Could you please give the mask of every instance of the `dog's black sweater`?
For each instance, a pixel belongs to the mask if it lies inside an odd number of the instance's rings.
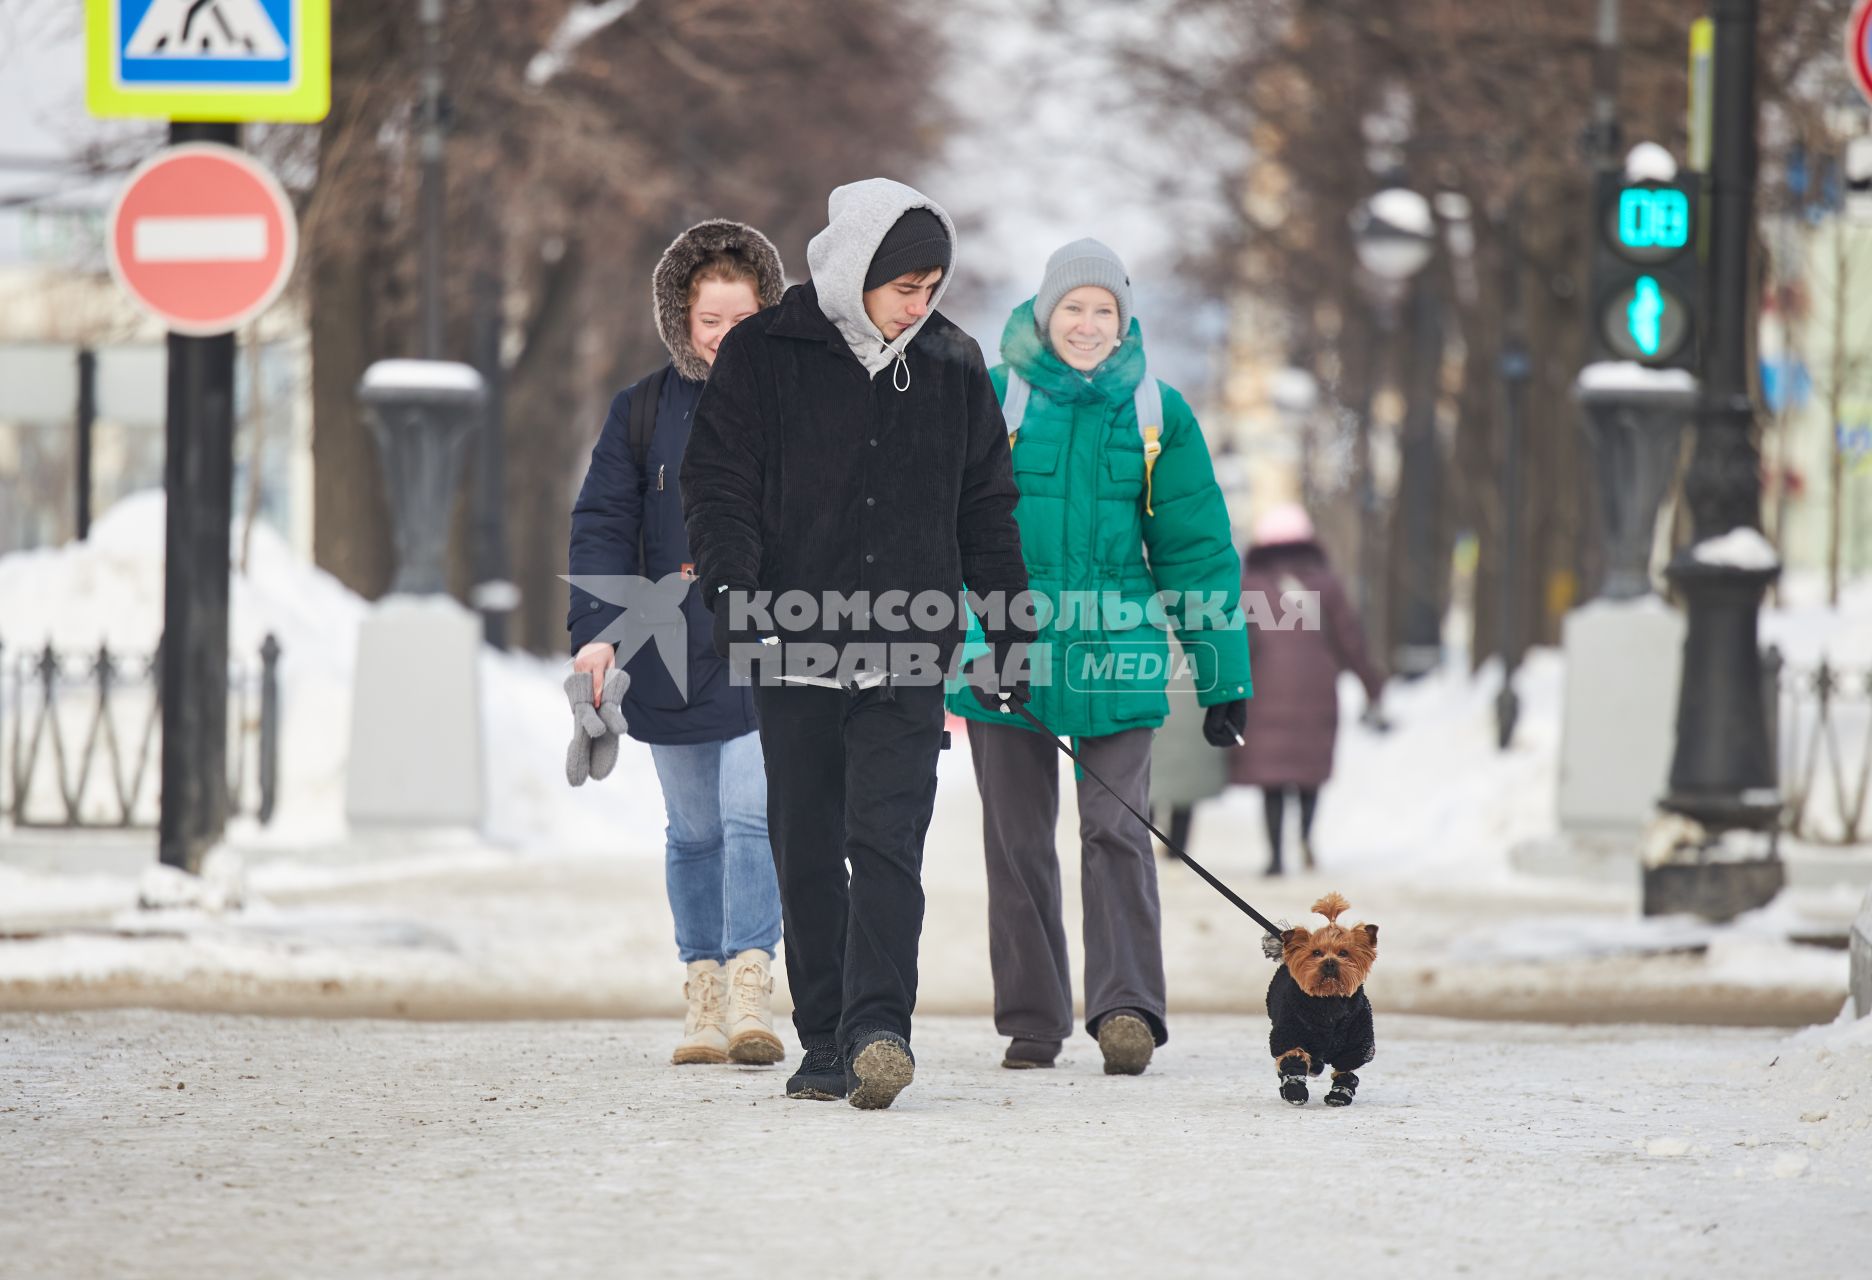
[[[1337,1072],[1350,1072],[1374,1059],[1375,1047],[1372,1006],[1362,987],[1350,996],[1312,996],[1304,992],[1283,963],[1277,971],[1267,992],[1266,1003],[1271,1020],[1270,1051],[1276,1058],[1298,1047],[1309,1055],[1311,1074],[1318,1075],[1327,1063]]]

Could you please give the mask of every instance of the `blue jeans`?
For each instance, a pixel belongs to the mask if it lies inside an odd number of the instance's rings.
[[[704,959],[722,962],[745,950],[757,948],[776,956],[781,933],[781,907],[768,831],[766,777],[758,732],[721,742],[650,746],[667,809],[666,880],[680,958],[685,962]]]

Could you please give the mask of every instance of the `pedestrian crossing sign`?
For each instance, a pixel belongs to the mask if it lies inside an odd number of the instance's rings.
[[[330,0],[86,0],[87,106],[92,115],[102,117],[154,117],[185,121],[242,122],[315,122],[327,115],[330,97]]]

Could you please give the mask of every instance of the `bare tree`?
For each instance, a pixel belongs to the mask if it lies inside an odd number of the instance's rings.
[[[929,88],[942,52],[922,18],[884,0],[654,0],[605,6],[613,20],[576,42],[563,39],[569,0],[456,0],[448,14],[448,76],[453,109],[448,167],[445,304],[452,352],[467,352],[476,272],[492,269],[501,283],[506,380],[506,513],[521,604],[516,640],[543,653],[564,646],[564,567],[570,502],[611,393],[662,358],[651,319],[649,277],[658,253],[680,229],[706,216],[729,216],[762,226],[799,272],[806,238],[823,222],[825,194],[838,182],[909,167],[934,147],[938,117]],[[359,591],[377,595],[390,578],[389,545],[374,451],[357,413],[352,388],[371,359],[414,352],[417,334],[417,32],[414,7],[336,0],[333,111],[317,135],[316,176],[304,217],[312,296],[317,561]]]
[[[1347,0],[1169,0],[1173,19],[1202,24],[1200,53],[1139,50],[1133,59],[1147,108],[1173,115],[1195,113],[1252,140],[1252,154],[1239,170],[1217,172],[1243,216],[1195,265],[1204,273],[1226,272],[1242,290],[1286,316],[1289,359],[1310,360],[1345,420],[1363,411],[1373,357],[1370,312],[1356,285],[1347,215],[1383,178],[1465,195],[1476,212],[1475,294],[1452,291],[1463,358],[1460,416],[1448,465],[1445,540],[1458,528],[1475,529],[1481,543],[1473,655],[1477,662],[1494,650],[1502,534],[1510,518],[1521,522],[1517,645],[1556,638],[1561,614],[1597,569],[1588,468],[1569,385],[1584,356],[1589,173],[1580,145],[1590,102],[1595,0],[1477,5],[1459,0],[1418,0],[1410,5]],[[1653,139],[1682,153],[1686,139],[1687,31],[1694,12],[1667,0],[1625,0],[1619,109],[1628,140]],[[1849,0],[1763,0],[1760,88],[1768,108],[1798,120],[1811,118],[1834,66]],[[1502,338],[1512,325],[1524,333],[1534,358],[1522,458],[1522,510],[1502,510]],[[1342,513],[1327,512],[1322,527],[1350,527]],[[1519,316],[1503,311],[1511,293],[1522,298]],[[1449,288],[1432,272],[1423,287]]]

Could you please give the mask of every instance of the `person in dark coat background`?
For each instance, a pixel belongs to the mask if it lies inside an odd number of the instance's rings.
[[[680,959],[687,965],[685,1030],[674,1063],[775,1063],[785,1051],[772,1026],[770,967],[781,937],[781,913],[767,825],[765,780],[750,690],[731,682],[727,663],[712,650],[709,616],[692,585],[682,601],[687,643],[686,688],[680,691],[653,644],[638,645],[624,667],[631,677],[622,705],[630,736],[650,745],[667,811],[666,882]],[[781,259],[765,235],[737,222],[711,219],[688,229],[670,245],[653,271],[654,316],[672,361],[614,398],[571,516],[570,576],[637,575],[652,581],[691,570],[678,478],[696,408],[721,340],[737,323],[778,299],[785,285]],[[576,670],[592,672],[597,690],[616,659],[614,643],[602,638],[622,609],[573,586],[568,623]],[[646,395],[655,399],[648,440],[631,440],[632,409]]]
[[[687,519],[719,652],[758,656],[755,695],[767,769],[772,837],[785,917],[787,971],[804,1058],[787,1095],[886,1108],[915,1074],[910,1041],[923,913],[922,852],[933,809],[944,718],[942,675],[965,636],[959,611],[892,629],[886,596],[956,601],[964,583],[981,596],[1017,597],[1027,586],[1005,426],[981,350],[935,308],[954,269],[955,224],[934,201],[904,184],[876,178],[838,188],[829,198],[829,224],[808,246],[812,277],[727,336],[700,405],[682,476]],[[871,600],[858,614],[761,624],[744,606],[791,591],[823,604],[829,593]],[[1012,658],[1031,637],[1007,615],[997,621],[989,643]],[[896,653],[915,647],[936,655],[930,681],[896,667]],[[892,651],[887,669],[844,670],[849,656],[884,645]],[[810,651],[835,655],[840,678],[813,674],[791,660]],[[1017,681],[982,696],[1017,697]]]
[[[1269,508],[1256,522],[1244,566],[1242,591],[1245,607],[1256,592],[1268,602],[1265,610],[1249,609],[1250,645],[1255,657],[1255,697],[1248,701],[1244,744],[1231,751],[1230,775],[1232,783],[1262,788],[1270,853],[1269,876],[1282,874],[1285,801],[1291,791],[1299,803],[1301,854],[1309,870],[1315,863],[1311,835],[1321,789],[1331,776],[1338,723],[1337,677],[1342,670],[1356,673],[1367,694],[1367,714],[1376,724],[1384,678],[1368,657],[1362,626],[1342,584],[1331,569],[1306,511],[1294,503]],[[1307,590],[1318,594],[1318,630],[1256,626],[1256,618],[1282,618],[1282,593]]]

